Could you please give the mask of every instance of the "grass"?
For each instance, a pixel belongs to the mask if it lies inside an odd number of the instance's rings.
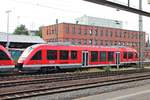
[[[117,71],[119,70],[115,67],[107,66],[106,67],[94,68],[84,68],[75,70],[76,73],[80,72],[78,73],[85,72],[106,72],[113,71]],[[129,67],[121,67],[120,66],[119,71],[126,70],[136,69],[137,68]]]

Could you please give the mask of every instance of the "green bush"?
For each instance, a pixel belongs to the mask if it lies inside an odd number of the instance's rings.
[[[111,70],[111,66],[107,66],[105,67],[104,68],[105,73],[106,72],[110,72]]]

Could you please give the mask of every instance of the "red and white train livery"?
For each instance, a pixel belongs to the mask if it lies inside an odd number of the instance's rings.
[[[73,68],[80,68],[91,67],[110,66],[116,66],[116,62],[119,62],[119,64],[133,64],[137,63],[138,60],[137,51],[134,49],[126,47],[113,47],[95,46],[75,46],[77,45],[71,46],[58,45],[42,44],[38,44],[31,46],[26,49],[25,50],[20,57],[18,61],[18,65],[22,67],[19,69],[26,70],[50,70],[54,68],[64,69]]]
[[[4,47],[0,45],[0,72],[11,71],[12,71],[13,68],[14,70],[15,65],[13,60],[12,60],[11,56],[7,50],[6,51],[6,47],[5,49]]]

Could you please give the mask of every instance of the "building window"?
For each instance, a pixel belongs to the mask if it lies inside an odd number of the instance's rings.
[[[56,32],[52,29],[51,32],[53,34]]]
[[[69,39],[67,38],[66,37],[65,42],[69,42]]]
[[[84,35],[88,34],[87,33],[87,29],[84,30]]]
[[[49,34],[49,30],[47,28],[46,32],[47,36]]]
[[[126,37],[126,33],[128,32],[124,32],[124,39]]]
[[[72,44],[75,44],[75,39],[72,39]]]
[[[94,39],[94,45],[97,45],[98,44],[96,39],[95,41]]]
[[[134,37],[134,33],[132,33],[131,36],[132,40]]]
[[[115,37],[118,37],[118,34],[116,30],[115,35]]]
[[[121,41],[118,41],[118,45],[120,46],[121,45]]]
[[[89,32],[90,35],[92,35],[92,29],[90,29]]]
[[[107,46],[108,45],[108,41],[106,39],[105,41],[105,45]]]
[[[116,40],[114,45],[117,45],[117,41]]]
[[[85,38],[84,43],[85,46],[87,44],[87,40]]]
[[[69,24],[66,24],[66,33],[69,33]]]
[[[103,40],[100,40],[100,45],[103,45]]]
[[[113,41],[110,40],[110,45],[112,46],[113,45]]]
[[[101,30],[100,36],[103,36],[103,30]]]
[[[120,32],[119,36],[120,34],[120,39],[122,35],[122,32]]]
[[[72,32],[74,35],[75,31],[75,24],[72,28]]]
[[[81,34],[81,26],[79,24],[78,30],[78,34]]]
[[[55,34],[59,33],[58,32],[58,25],[56,25],[55,28]],[[68,27],[69,29],[69,24]]]
[[[93,45],[92,44],[92,39],[90,39],[89,42],[89,44]]]
[[[128,38],[130,38],[130,33],[128,33]]]
[[[98,30],[96,30],[98,29],[94,30],[94,33],[97,37],[98,33]]]
[[[136,39],[138,39],[138,34],[135,35]]]
[[[112,31],[110,31],[110,37],[114,36],[113,35]]]
[[[79,39],[78,42],[79,46],[81,43],[81,39]]]
[[[106,30],[106,37],[108,37],[108,30]]]

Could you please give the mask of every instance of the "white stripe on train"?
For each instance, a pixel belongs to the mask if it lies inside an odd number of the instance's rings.
[[[12,65],[7,65],[3,66],[0,66],[0,68],[14,68],[16,66]]]
[[[44,67],[57,66],[63,68],[69,68],[70,66],[70,68],[81,67],[79,68],[84,67],[92,67],[96,66],[94,67],[99,66],[116,66],[116,64],[98,64],[94,65],[82,66],[82,64],[81,63],[77,63],[75,64],[43,64],[29,65],[23,65],[24,68],[29,68],[33,67],[31,68],[36,67]],[[138,63],[138,61],[132,61],[130,62],[121,62],[120,65],[126,64],[129,63]],[[73,67],[71,67],[71,66],[72,66]]]

